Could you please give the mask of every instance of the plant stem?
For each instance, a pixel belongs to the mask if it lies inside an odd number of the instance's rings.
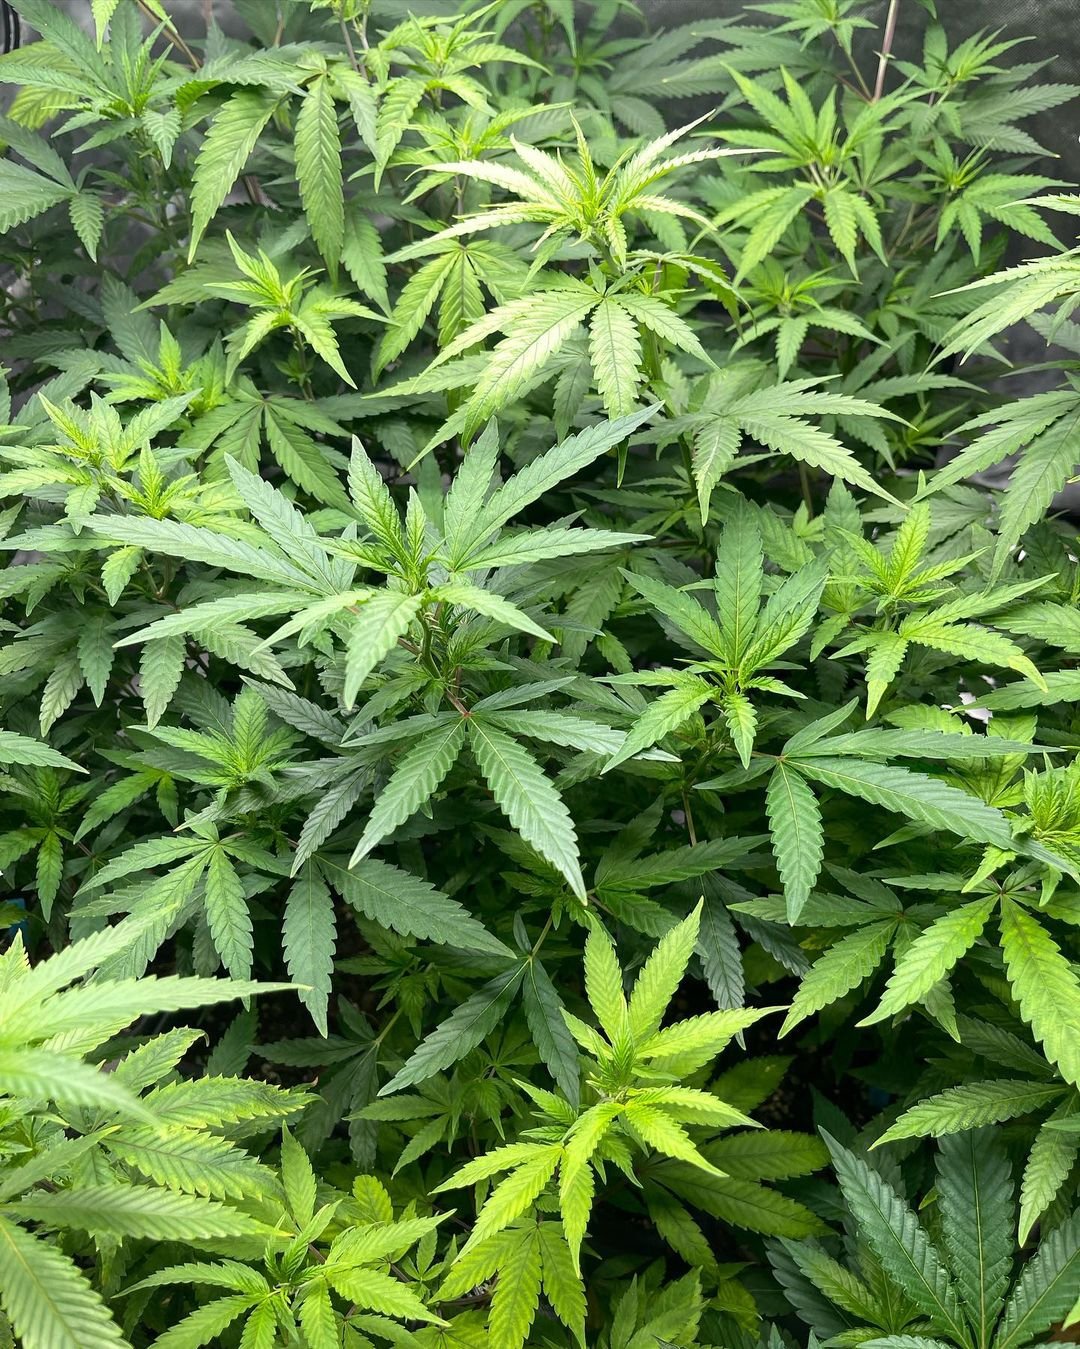
[[[164,25],[162,29],[163,34],[173,46],[185,56],[193,70],[199,70],[201,62],[176,29],[170,25]],[[160,23],[142,0],[135,0],[139,8],[155,25]]]
[[[361,71],[358,59],[349,30],[348,25],[343,17],[339,19],[339,23],[342,36],[349,58],[351,66],[356,73],[360,75]]]
[[[798,470],[802,495],[804,503],[806,507],[809,518],[813,518],[814,511],[811,487],[806,466],[801,460],[798,464]]]
[[[878,102],[882,97],[886,72],[896,31],[899,8],[899,0],[889,0],[889,7],[887,13],[883,39],[882,49],[880,53],[872,102]]]

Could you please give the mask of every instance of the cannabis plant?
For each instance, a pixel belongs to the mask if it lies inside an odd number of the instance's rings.
[[[167,0],[11,0],[21,38],[0,62],[0,985],[0,1344],[38,1349],[361,1349],[380,1343],[435,1349],[635,1349],[880,1343],[883,1349],[1020,1349],[1061,1335],[1075,1311],[1080,1078],[1079,550],[1069,508],[1077,457],[1076,192],[1027,119],[1054,109],[1067,131],[1075,90],[1026,57],[1021,32],[962,32],[933,5],[772,0],[653,29],[630,0],[287,0],[170,7]],[[1049,347],[1034,384],[1008,365],[1022,323]]]
[[[1080,1318],[1075,1272],[1080,1264],[1080,1215],[1075,1215],[1047,1234],[1029,1260],[1017,1262],[1014,1223],[1014,1186],[1006,1150],[993,1131],[960,1134],[943,1141],[937,1154],[934,1192],[925,1223],[895,1186],[874,1165],[827,1137],[849,1220],[845,1256],[838,1260],[817,1243],[782,1242],[774,1253],[774,1266],[801,1318],[819,1334],[844,1343],[946,1343],[961,1346],[1021,1346],[1037,1340],[1059,1321],[1067,1327]]]

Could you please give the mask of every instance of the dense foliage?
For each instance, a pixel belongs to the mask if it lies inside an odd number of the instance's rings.
[[[14,0],[29,41],[0,60],[10,94],[0,126],[0,321],[7,378],[0,385],[0,1344],[35,1349],[573,1348],[1024,1349],[1080,1323],[1080,616],[1076,529],[1059,506],[1080,458],[1080,252],[1069,248],[1080,206],[1023,123],[1080,93],[1029,63],[1016,35],[973,34],[951,46],[928,0],[920,56],[902,60],[855,0],[774,0],[669,31],[647,32],[631,1],[236,0],[197,38],[155,0],[93,0],[89,32],[51,0]],[[1009,379],[1007,328],[1026,322],[1051,346],[1032,393]]]

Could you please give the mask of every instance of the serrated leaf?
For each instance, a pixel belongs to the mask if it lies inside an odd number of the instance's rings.
[[[967,1328],[954,1285],[944,1262],[912,1211],[889,1184],[863,1160],[842,1147],[826,1134],[825,1138],[844,1197],[861,1231],[885,1269],[935,1327],[962,1344],[966,1342]]]
[[[229,974],[236,979],[246,979],[251,973],[253,941],[251,918],[242,882],[233,864],[222,848],[218,847],[211,852],[205,875],[204,900],[207,920],[213,944]]]
[[[995,1349],[1016,1349],[1032,1340],[1071,1312],[1076,1301],[1077,1280],[1080,1276],[1080,1213],[1076,1213],[1044,1238],[1035,1257],[1027,1265],[1014,1287],[1006,1305],[994,1342]]]
[[[578,856],[577,837],[572,818],[557,790],[532,757],[519,743],[490,723],[473,716],[468,726],[470,748],[495,799],[525,841],[562,874],[578,899],[585,900],[585,889]]]
[[[290,978],[304,986],[298,995],[311,1014],[321,1035],[327,1036],[327,1011],[336,941],[336,924],[332,897],[316,866],[309,861],[300,871],[286,899],[282,928],[282,945]]]
[[[628,1004],[628,1025],[635,1042],[647,1039],[658,1031],[665,1012],[683,978],[697,943],[702,907],[700,902],[687,918],[670,929],[651,952],[635,981]]]
[[[577,1105],[580,1094],[580,1068],[578,1051],[565,1022],[563,1004],[553,983],[536,956],[529,960],[523,981],[523,1006],[529,1030],[540,1057],[563,1094],[572,1105]]]
[[[1001,939],[1008,977],[1022,1014],[1050,1061],[1055,1064],[1067,1082],[1080,1087],[1080,982],[1072,966],[1045,928],[1033,917],[1010,900],[1001,900]]]
[[[0,1303],[25,1349],[87,1349],[91,1343],[98,1349],[126,1349],[126,1340],[98,1294],[92,1289],[76,1266],[51,1244],[30,1235],[0,1215]]]
[[[623,1035],[627,1024],[627,1005],[624,992],[622,974],[612,942],[601,926],[593,926],[586,942],[583,963],[586,993],[591,1008],[609,1040],[614,1041]]]
[[[488,1332],[493,1343],[503,1345],[508,1349],[520,1349],[524,1345],[539,1305],[542,1276],[541,1246],[539,1229],[534,1226],[513,1233],[499,1266],[499,1274],[492,1299],[488,1322]]]
[[[842,938],[817,959],[803,978],[780,1032],[782,1037],[805,1019],[846,995],[864,982],[883,960],[895,927],[893,920],[869,924]]]
[[[1069,1134],[1049,1126],[1063,1118],[1070,1118],[1075,1108],[1070,1101],[1056,1110],[1037,1132],[1025,1165],[1021,1183],[1018,1238],[1021,1244],[1026,1244],[1033,1227],[1057,1196],[1068,1177],[1080,1153],[1080,1136]]]
[[[81,772],[88,771],[40,741],[9,731],[0,729],[0,764],[20,764],[34,766],[47,766]]]
[[[725,658],[724,638],[716,621],[691,595],[646,576],[627,573],[628,582],[652,605],[656,612],[666,618],[696,646],[721,660]]]
[[[42,213],[71,196],[71,188],[55,182],[7,158],[0,160],[0,235]]]
[[[1008,849],[1012,842],[1010,826],[1000,811],[941,780],[898,767],[838,758],[809,757],[798,760],[800,770],[826,785],[868,802],[962,837]]]
[[[608,415],[614,417],[627,415],[634,407],[640,382],[641,346],[636,323],[616,299],[604,298],[596,307],[590,320],[589,333],[589,348],[596,384]]]
[[[347,707],[353,707],[361,685],[406,633],[421,607],[421,596],[391,591],[376,593],[361,605],[350,634],[345,656],[345,676],[342,696]]]
[[[1003,1304],[1013,1268],[1014,1193],[1010,1163],[997,1131],[988,1129],[947,1136],[939,1145],[937,1190],[941,1209],[943,1241],[956,1279],[958,1294],[974,1330],[978,1345],[988,1345]]]
[[[663,694],[648,705],[627,734],[618,752],[611,757],[605,767],[606,772],[660,741],[684,723],[701,707],[714,696],[714,688],[704,680],[682,677],[677,687]]]
[[[1029,1113],[1055,1099],[1063,1090],[1059,1085],[1011,1079],[966,1083],[925,1098],[905,1112],[879,1139],[875,1146],[909,1137],[937,1137],[980,1127],[989,1123],[998,1123]]]
[[[451,1015],[424,1039],[398,1073],[380,1089],[379,1095],[383,1096],[420,1082],[452,1065],[479,1045],[503,1019],[516,994],[524,973],[524,962],[495,978],[455,1008]]]
[[[472,950],[481,950],[494,955],[509,956],[509,949],[489,932],[458,902],[437,889],[427,881],[386,863],[368,858],[347,869],[322,858],[321,869],[346,902],[380,925],[403,934]]]
[[[26,1220],[39,1222],[47,1227],[74,1228],[116,1236],[189,1241],[226,1237],[264,1237],[271,1231],[265,1225],[239,1210],[215,1201],[156,1188],[136,1185],[100,1184],[54,1193],[38,1193],[8,1205],[7,1210]]]
[[[419,738],[411,749],[401,758],[389,780],[377,796],[363,833],[350,860],[350,865],[354,865],[410,818],[431,798],[458,758],[465,736],[465,721],[458,719]]]
[[[188,254],[189,261],[193,258],[201,237],[236,182],[276,107],[277,99],[267,91],[242,88],[235,91],[217,113],[206,135],[196,163],[191,196],[192,212],[192,231]]]
[[[344,207],[341,159],[341,143],[336,111],[328,76],[319,76],[309,83],[297,117],[294,142],[297,177],[305,213],[315,242],[326,263],[332,278],[336,276],[344,237]]]
[[[796,924],[820,873],[824,842],[821,814],[816,799],[801,775],[782,761],[775,765],[766,790],[766,808],[777,867],[784,889],[788,922]]]
[[[898,1013],[910,1005],[923,999],[949,972],[979,937],[995,905],[995,898],[988,898],[963,905],[938,919],[923,931],[903,953],[889,979],[881,1002],[872,1014],[861,1021],[860,1025],[874,1024]]]

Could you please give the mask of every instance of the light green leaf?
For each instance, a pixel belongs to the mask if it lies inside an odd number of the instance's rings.
[[[1039,1128],[1025,1165],[1021,1185],[1020,1215],[1018,1236],[1021,1243],[1026,1244],[1033,1227],[1056,1197],[1067,1179],[1080,1153],[1080,1135],[1068,1133],[1050,1126],[1062,1119],[1070,1119],[1076,1108],[1071,1101],[1066,1101],[1054,1111],[1047,1121]]]
[[[211,852],[205,876],[204,904],[213,944],[229,974],[236,979],[247,979],[251,972],[253,943],[252,924],[242,881],[232,863],[222,848],[218,847]]]
[[[697,943],[702,907],[700,902],[687,918],[670,929],[651,952],[635,981],[628,1004],[628,1024],[635,1041],[647,1039],[658,1031],[665,1012],[683,978]]]
[[[126,1349],[127,1342],[103,1302],[73,1263],[52,1244],[30,1235],[0,1215],[0,1303],[25,1349]]]
[[[266,90],[242,88],[235,91],[217,113],[206,135],[196,163],[191,199],[192,209],[192,230],[187,260],[192,261],[203,233],[231,190],[253,151],[277,104],[277,99]]]
[[[611,939],[598,923],[592,927],[585,945],[584,970],[586,993],[591,1008],[609,1040],[613,1042],[623,1034],[627,1025],[627,1005],[624,992],[622,973]]]
[[[1003,898],[1001,908],[1001,939],[1008,977],[1022,1014],[1050,1061],[1055,1064],[1067,1082],[1080,1087],[1080,982],[1072,966],[1048,932],[1036,919],[1012,901]]]
[[[955,965],[977,940],[995,906],[995,899],[991,897],[963,905],[936,920],[919,935],[903,953],[889,979],[881,1002],[872,1014],[861,1021],[859,1025],[873,1024],[896,1014],[913,1003],[921,1001]]]
[[[0,729],[0,764],[19,764],[31,766],[45,766],[83,772],[88,771],[40,741],[17,733]]]
[[[374,595],[362,605],[354,621],[346,649],[343,699],[346,706],[351,708],[362,683],[405,635],[421,607],[421,596],[386,590]]]
[[[161,1241],[172,1240],[195,1241],[227,1237],[267,1237],[271,1229],[245,1213],[215,1201],[156,1188],[136,1185],[101,1184],[82,1186],[53,1193],[39,1193],[6,1206],[6,1211],[51,1228],[73,1228],[120,1237],[142,1237]]]
[[[636,324],[618,300],[605,297],[597,306],[590,321],[589,351],[597,386],[609,417],[626,416],[634,407],[641,378],[641,345]]]
[[[909,1137],[938,1137],[1012,1119],[1038,1109],[1062,1095],[1061,1085],[1010,1079],[965,1083],[925,1098],[905,1112],[878,1140],[875,1146]]]
[[[538,1309],[542,1279],[540,1228],[531,1226],[509,1235],[504,1257],[500,1260],[498,1274],[488,1320],[488,1334],[492,1343],[511,1349],[520,1349],[524,1345]]]
[[[803,978],[780,1032],[782,1037],[803,1020],[843,997],[863,983],[881,963],[895,929],[895,921],[888,920],[869,924],[840,939],[817,959]]]
[[[894,766],[838,758],[808,757],[798,760],[800,771],[833,788],[860,799],[962,837],[1008,849],[1013,842],[1010,827],[1001,812],[978,799],[938,779]]]
[[[378,844],[426,804],[456,762],[465,739],[465,723],[463,719],[456,719],[418,738],[412,748],[401,758],[389,780],[377,796],[363,833],[350,860],[350,866],[354,866]]]
[[[611,757],[605,767],[606,772],[660,741],[685,722],[714,695],[714,687],[705,681],[691,676],[673,676],[679,680],[678,685],[655,700],[637,717],[618,752]]]

